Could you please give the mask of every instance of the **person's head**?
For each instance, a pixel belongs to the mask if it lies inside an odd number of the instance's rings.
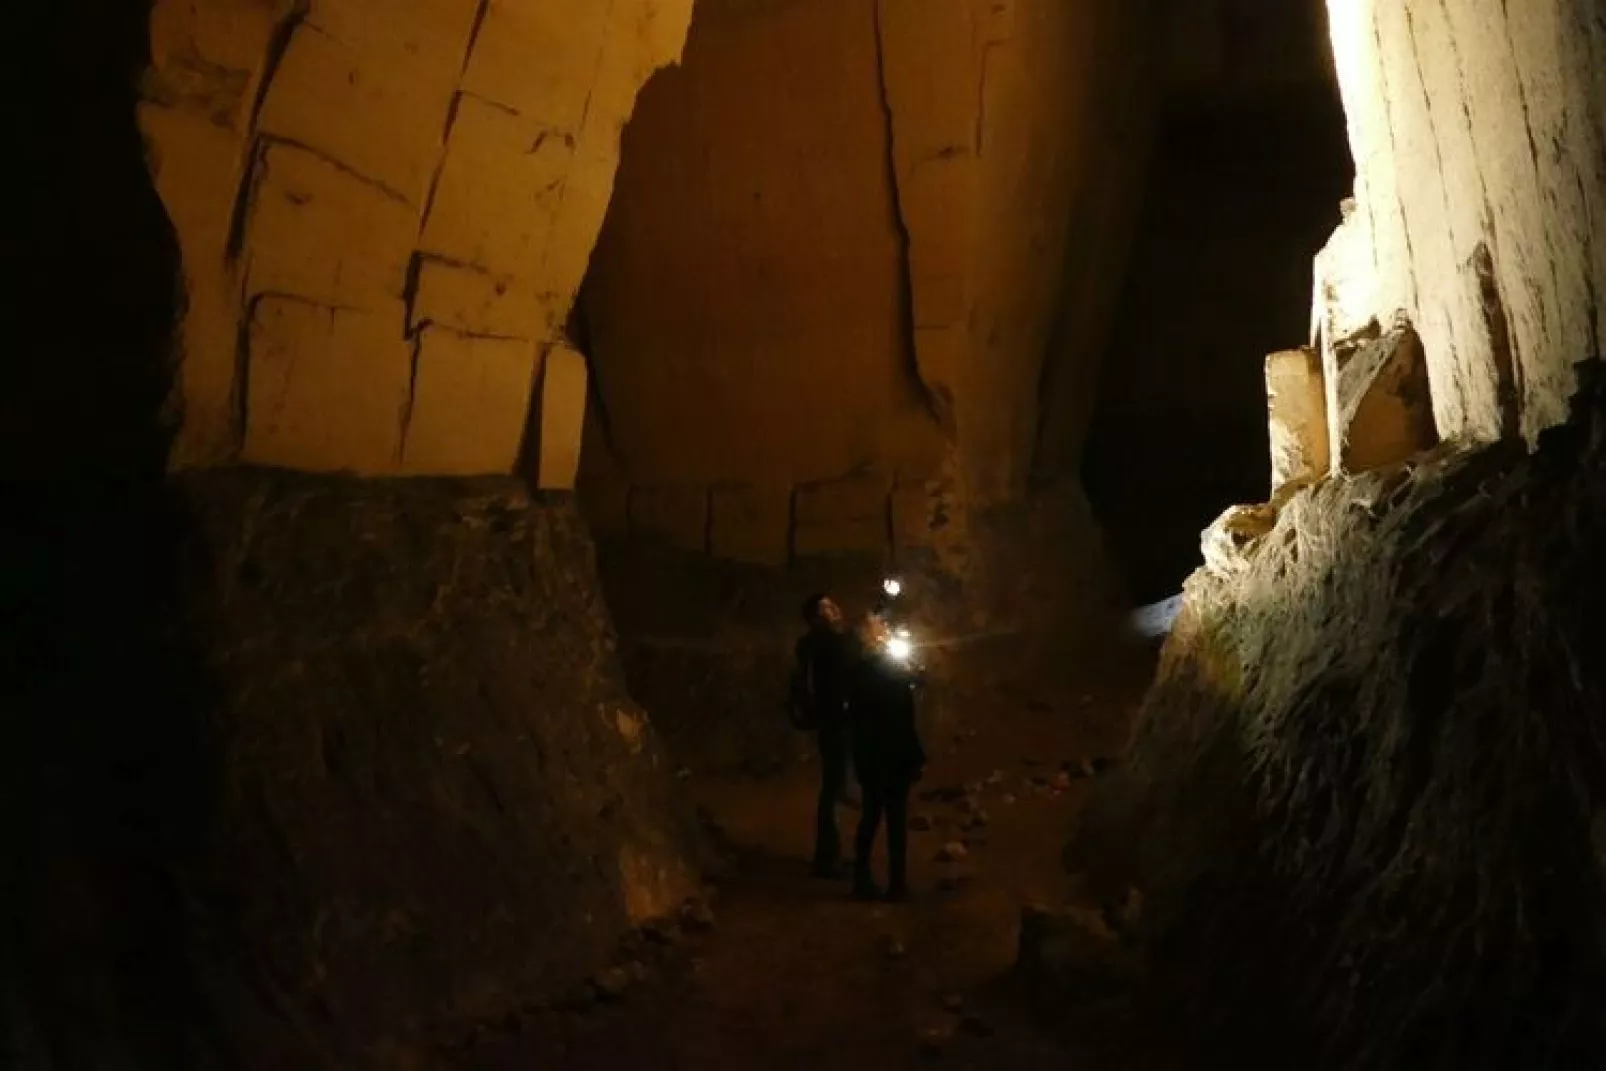
[[[844,617],[840,607],[827,593],[818,593],[808,596],[802,606],[802,616],[809,628],[836,631],[843,627]]]

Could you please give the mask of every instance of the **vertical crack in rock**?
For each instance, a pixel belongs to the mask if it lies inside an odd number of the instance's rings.
[[[979,159],[983,152],[988,115],[986,104],[989,66],[992,54],[999,42],[989,41],[983,45],[978,63],[978,72],[976,122],[974,134],[974,154]]]
[[[1599,297],[1599,288],[1606,280],[1597,281],[1594,277],[1595,269],[1595,242],[1594,229],[1587,225],[1578,229],[1583,241],[1584,289],[1588,329],[1590,337],[1590,356],[1602,355],[1601,316]],[[1583,169],[1579,168],[1574,171],[1581,204],[1588,206],[1589,200],[1584,182]]]
[[[421,329],[410,337],[408,385],[399,413],[399,434],[395,459],[398,466],[404,463],[410,429],[416,402],[416,390],[423,338]]]
[[[1398,154],[1398,139],[1392,107],[1393,94],[1388,75],[1383,36],[1374,10],[1371,20],[1378,65],[1378,76],[1382,92],[1383,110],[1391,164]],[[1416,262],[1411,234],[1410,216],[1396,180],[1394,192],[1394,197],[1401,221],[1401,230],[1406,249],[1407,272],[1410,305],[1415,306],[1419,289],[1416,277]]]
[[[885,164],[889,194],[889,212],[898,244],[901,270],[899,304],[904,348],[903,363],[917,396],[945,436],[951,440],[955,437],[953,412],[943,397],[925,380],[920,367],[917,339],[912,254],[912,236],[904,209],[897,160],[896,124],[887,69],[883,0],[875,0],[872,10],[880,104],[885,130]]]
[[[441,134],[439,154],[424,195],[420,211],[415,251],[408,265],[407,283],[403,295],[404,337],[412,337],[421,327],[414,322],[424,236],[448,157],[451,135],[456,122],[464,93],[462,87],[487,14],[490,0],[478,0],[469,27],[455,88],[448,105]]]
[[[230,214],[230,222],[225,245],[225,260],[232,263],[238,256],[243,244],[246,220],[259,182],[262,154],[258,141],[258,130],[261,114],[279,69],[296,33],[311,12],[311,0],[292,0],[270,33],[259,76],[248,114],[243,141],[246,147],[245,161]]]
[[[1527,91],[1523,76],[1525,67],[1517,53],[1509,11],[1509,0],[1501,0],[1502,16],[1506,25],[1504,37],[1511,65],[1532,167],[1535,187],[1541,198],[1546,198],[1541,185],[1542,174],[1541,157],[1534,129]],[[1550,312],[1542,287],[1534,286],[1531,292],[1540,320],[1541,331],[1549,327]],[[1552,291],[1559,299],[1563,292],[1554,250],[1547,249],[1545,259],[1550,276]],[[1547,227],[1540,225],[1540,236],[1546,245],[1551,245]]]
[[[247,295],[242,284],[240,315],[237,321],[233,379],[229,410],[231,415],[233,460],[237,460],[244,452],[248,427],[250,367],[251,362],[250,343],[251,328],[260,298]]]
[[[1490,342],[1497,378],[1497,395],[1500,409],[1502,438],[1513,439],[1521,434],[1521,407],[1524,390],[1520,367],[1514,350],[1509,321],[1495,272],[1493,259],[1487,242],[1479,242],[1469,263],[1478,289],[1479,304]]]
[[[618,0],[610,0],[601,24],[603,28],[597,49],[591,75],[574,135],[578,143],[584,141],[596,88],[600,80],[609,41],[609,30],[612,25],[612,16]],[[569,176],[573,168],[572,157],[569,171],[565,172],[558,188],[553,211],[554,218],[560,216],[566,202],[569,185]],[[545,280],[553,243],[555,228],[549,228],[543,247],[541,263],[541,277]]]
[[[1446,228],[1453,245],[1456,241],[1454,221],[1453,204],[1449,189],[1449,181],[1444,162],[1444,152],[1439,123],[1434,114],[1433,98],[1428,89],[1426,74],[1423,68],[1422,53],[1414,15],[1408,5],[1404,9],[1405,24],[1413,58],[1413,64],[1433,145],[1435,165],[1438,174]],[[1447,34],[1453,39],[1453,33],[1447,28]]]

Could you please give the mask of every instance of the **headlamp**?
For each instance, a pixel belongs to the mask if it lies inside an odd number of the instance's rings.
[[[907,663],[913,654],[913,642],[907,629],[899,629],[887,637],[882,644],[884,653],[893,660],[902,663]]]
[[[890,577],[883,580],[882,585],[882,590],[888,598],[896,598],[900,596],[902,591],[902,581],[895,577]]]

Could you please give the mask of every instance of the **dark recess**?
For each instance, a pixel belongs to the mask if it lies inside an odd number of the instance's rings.
[[[1133,253],[1118,309],[1084,456],[1083,479],[1135,598],[1144,603],[1173,593],[1199,561],[1198,534],[1228,505],[1263,501],[1269,493],[1269,459],[1264,402],[1263,359],[1269,353],[1303,344],[1308,332],[1312,259],[1338,223],[1338,203],[1348,195],[1353,175],[1341,106],[1334,86],[1319,82],[1304,88],[1201,98],[1172,105],[1161,121]]]
[[[187,518],[163,486],[171,430],[163,415],[169,392],[179,273],[177,242],[150,180],[136,120],[137,78],[147,62],[149,1],[70,0],[32,8],[45,25],[28,31],[20,75],[33,92],[19,102],[15,173],[31,188],[12,202],[11,231],[17,242],[6,388],[0,392],[4,503],[0,513],[0,945],[0,1065],[23,1067],[193,1067],[206,1027],[192,970],[177,875],[205,843],[211,798],[203,719],[208,686],[175,623]]]

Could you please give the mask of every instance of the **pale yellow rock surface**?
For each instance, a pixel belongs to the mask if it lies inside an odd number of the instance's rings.
[[[1356,206],[1363,219],[1373,277],[1365,283],[1370,316],[1385,324],[1404,311],[1422,337],[1439,433],[1489,439],[1519,432],[1531,440],[1539,430],[1564,418],[1574,379],[1572,364],[1598,351],[1606,330],[1606,58],[1606,30],[1596,0],[1526,0],[1521,6],[1494,0],[1328,0],[1332,38],[1357,167]],[[1473,264],[1481,246],[1487,259],[1485,272]]]
[[[360,472],[510,472],[529,422],[534,356],[558,341],[603,218],[618,162],[619,134],[651,73],[678,60],[691,14],[691,0],[411,0],[404,4],[377,0],[158,0],[151,13],[152,59],[140,115],[156,185],[178,233],[186,291],[179,398],[184,419],[174,464],[188,466],[244,461]],[[551,446],[570,461],[579,447],[579,423],[569,422],[575,440]],[[362,392],[359,368],[375,377]],[[411,439],[402,449],[403,412]]]
[[[587,403],[588,371],[584,356],[568,345],[555,345],[546,354],[540,380],[538,473],[537,486],[544,490],[572,490],[575,486],[579,468]]]
[[[1292,481],[1318,478],[1327,474],[1330,458],[1326,394],[1320,354],[1308,348],[1271,354],[1266,359],[1265,368],[1272,472],[1271,495]]]
[[[401,456],[403,470],[409,473],[467,475],[509,468],[523,441],[539,356],[534,343],[527,340],[466,336],[453,331],[430,328],[423,331],[418,340],[414,388]],[[466,423],[476,424],[476,434],[463,434]]]

